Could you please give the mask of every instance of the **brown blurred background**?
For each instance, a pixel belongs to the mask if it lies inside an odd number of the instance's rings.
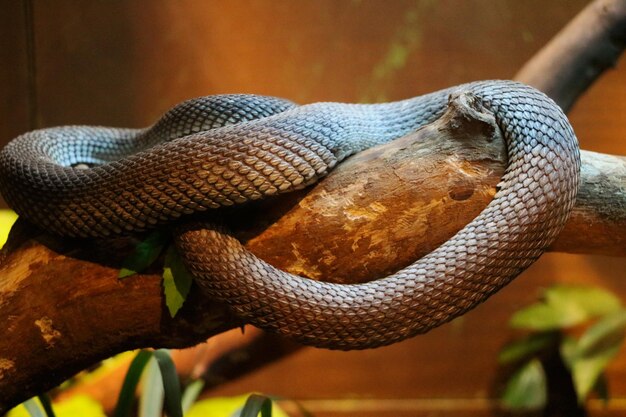
[[[0,0],[0,145],[28,129],[63,124],[93,124],[138,127],[152,123],[167,109],[183,99],[201,95],[242,92],[282,96],[299,102],[332,101],[366,102],[401,99],[467,81],[492,78],[511,78],[522,64],[588,3],[582,0],[410,0],[272,0],[206,1],[196,0],[72,1]],[[284,360],[214,390],[215,395],[237,394],[254,390],[301,400],[318,416],[431,416],[492,415],[489,399],[495,397],[497,351],[512,335],[506,320],[517,309],[535,300],[541,289],[558,282],[595,284],[617,292],[626,300],[626,259],[549,254],[504,290],[471,313],[424,336],[379,350],[348,353],[304,349]],[[626,62],[623,58],[615,69],[604,75],[579,101],[569,115],[584,149],[626,155]],[[608,376],[613,398],[607,411],[592,402],[593,415],[623,415],[626,411],[626,350],[611,368]]]

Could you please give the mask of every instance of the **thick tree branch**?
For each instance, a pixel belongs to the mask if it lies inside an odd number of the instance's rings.
[[[565,229],[550,248],[555,251],[575,253],[598,254],[616,256],[626,256],[626,157],[614,156],[586,151],[581,151],[582,165],[582,182],[577,199],[577,203],[570,220],[566,225]]]
[[[591,3],[534,56],[528,61],[516,75],[515,79],[533,86],[549,95],[566,111],[571,107],[579,96],[607,69],[614,66],[626,45],[626,0],[597,0]]]
[[[469,114],[466,107],[455,102],[455,108],[436,123],[391,144],[366,151],[354,157],[336,169],[332,175],[312,190],[293,208],[259,235],[250,239],[247,246],[261,257],[273,263],[280,264],[308,277],[347,283],[378,278],[412,262],[440,245],[477,215],[491,199],[506,165],[503,140],[492,119],[487,123],[478,122],[484,115]],[[550,249],[566,252],[626,256],[626,158],[582,151],[582,183],[579,200],[566,228]],[[295,229],[299,239],[293,239]]]

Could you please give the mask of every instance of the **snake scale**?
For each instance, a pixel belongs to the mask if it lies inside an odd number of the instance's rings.
[[[319,282],[280,271],[246,251],[240,243],[214,223],[180,225],[175,241],[187,265],[199,283],[211,295],[226,302],[238,316],[255,325],[288,336],[306,344],[335,349],[363,349],[389,344],[424,332],[468,311],[512,280],[539,257],[563,227],[574,204],[579,182],[580,160],[577,139],[565,115],[552,100],[533,88],[510,81],[480,81],[401,101],[379,104],[318,103],[300,106],[283,99],[250,95],[225,95],[204,97],[184,102],[166,113],[154,126],[142,130],[81,126],[58,127],[32,131],[13,140],[0,152],[0,191],[17,213],[46,230],[63,236],[98,237],[145,230],[193,213],[241,203],[301,188],[315,182],[348,155],[405,135],[438,118],[445,110],[450,94],[466,91],[493,113],[506,141],[509,164],[492,201],[476,218],[436,250],[394,274],[365,284],[344,285]]]

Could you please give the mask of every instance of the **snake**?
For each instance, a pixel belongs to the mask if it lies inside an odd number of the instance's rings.
[[[575,202],[580,176],[580,157],[577,139],[567,118],[556,103],[536,89],[513,81],[491,80],[474,82],[399,101],[373,104],[332,103],[327,102],[298,105],[281,98],[245,94],[215,95],[188,100],[170,109],[151,127],[138,129],[85,126],[64,126],[35,130],[14,138],[0,153],[0,191],[10,206],[20,215],[49,233],[76,238],[101,238],[144,231],[176,222],[174,242],[186,265],[203,291],[227,304],[234,315],[251,324],[313,346],[343,350],[371,348],[391,344],[425,332],[469,311],[513,280],[546,250],[565,225]],[[198,213],[241,204],[307,187],[326,175],[335,165],[354,153],[402,137],[439,118],[447,108],[451,95],[468,94],[493,114],[504,138],[508,163],[491,202],[474,220],[429,254],[389,276],[360,284],[340,284],[317,281],[279,270],[245,249],[219,222],[195,220]]]

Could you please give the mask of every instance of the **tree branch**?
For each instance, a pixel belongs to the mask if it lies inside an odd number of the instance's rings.
[[[597,0],[591,3],[534,56],[528,61],[516,75],[515,79],[535,87],[554,99],[565,111],[569,110],[576,100],[605,70],[614,66],[626,45],[626,0]]]

